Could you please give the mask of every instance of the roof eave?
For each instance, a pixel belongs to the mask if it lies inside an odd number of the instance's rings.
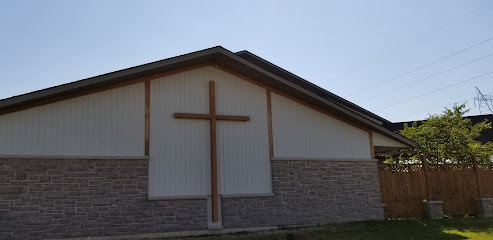
[[[175,57],[146,64],[113,72],[46,89],[33,92],[9,98],[0,101],[0,112],[4,112],[22,105],[26,105],[38,101],[61,96],[123,82],[138,78],[176,69],[206,63],[214,63],[230,69],[273,88],[298,98],[316,106],[339,115],[360,124],[365,127],[371,129],[412,147],[417,147],[416,143],[396,133],[392,132],[378,124],[362,116],[355,110],[338,102],[323,97],[273,73],[227,50],[219,46]]]
[[[129,68],[92,77],[36,91],[0,100],[0,111],[37,101],[60,96],[67,95],[77,92],[93,89],[123,82],[133,79],[175,69],[181,66],[189,66],[202,63],[202,62],[213,61],[221,47],[214,47],[208,49],[158,61]]]

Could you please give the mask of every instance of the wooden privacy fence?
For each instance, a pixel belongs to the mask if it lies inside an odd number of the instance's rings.
[[[413,218],[425,216],[424,201],[437,200],[443,201],[443,210],[445,215],[453,216],[456,215],[473,215],[477,214],[475,198],[489,198],[493,197],[493,164],[477,164],[474,158],[474,163],[470,164],[427,164],[423,161],[426,164],[379,164],[379,177],[382,201],[385,205],[384,210],[386,218]]]

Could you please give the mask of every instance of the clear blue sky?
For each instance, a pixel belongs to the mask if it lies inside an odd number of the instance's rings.
[[[113,71],[220,45],[232,51],[247,50],[279,66],[392,121],[416,120],[444,110],[442,106],[469,99],[466,107],[471,109],[469,115],[476,115],[480,112],[474,107],[475,85],[485,94],[493,94],[493,73],[406,102],[402,101],[493,71],[493,44],[492,40],[434,64],[403,76],[399,76],[474,45],[493,38],[493,2],[484,0],[439,0],[397,1],[393,0],[357,1],[112,1],[60,1],[2,1],[0,8],[0,99],[86,78]],[[363,101],[361,100],[423,79],[417,84]],[[428,77],[485,56],[485,58],[434,77]],[[364,91],[359,91],[394,78],[396,79]]]

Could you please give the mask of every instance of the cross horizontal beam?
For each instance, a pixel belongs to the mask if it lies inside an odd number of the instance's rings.
[[[223,120],[242,121],[249,121],[250,119],[250,117],[246,116],[241,116],[221,115],[201,114],[183,113],[174,113],[174,117],[177,118],[199,119],[210,119]]]

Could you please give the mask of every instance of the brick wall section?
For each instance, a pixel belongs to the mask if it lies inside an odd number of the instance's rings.
[[[323,161],[294,161],[274,160],[272,164],[272,170],[274,197],[231,199],[223,199],[223,224],[225,228],[286,225],[309,224],[376,219],[383,219],[383,210],[381,203],[377,166],[377,162],[345,162]]]
[[[0,239],[30,239],[76,237],[118,235],[152,233],[188,230],[198,230],[207,228],[207,207],[206,200],[147,201],[148,187],[148,160],[46,160],[0,159]]]

